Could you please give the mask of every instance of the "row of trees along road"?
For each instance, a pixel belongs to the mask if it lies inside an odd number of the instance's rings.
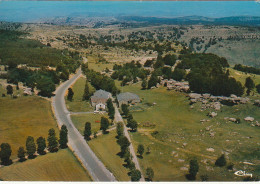
[[[141,172],[138,170],[137,170],[135,165],[133,161],[132,160],[132,156],[129,150],[130,143],[127,137],[125,137],[123,133],[124,131],[124,127],[122,122],[119,122],[117,125],[117,143],[119,144],[120,148],[120,157],[124,159],[124,162],[126,162],[126,166],[130,171],[131,182],[132,181],[139,181],[141,178]]]
[[[36,157],[36,150],[39,155],[45,155],[46,153],[46,148],[47,148],[49,152],[57,152],[59,148],[63,149],[67,148],[68,138],[68,131],[66,126],[62,125],[59,136],[60,138],[59,140],[57,139],[55,131],[53,128],[49,129],[48,138],[47,137],[48,145],[47,147],[45,138],[41,137],[38,138],[35,143],[34,139],[32,136],[28,136],[26,142],[26,151],[23,146],[19,147],[17,156],[18,156],[20,162],[22,162],[26,160],[26,154],[28,155],[28,159],[32,159]],[[12,152],[10,144],[6,143],[2,143],[0,147],[1,147],[0,154],[1,164],[6,166],[11,164],[13,163],[11,159],[10,159]]]

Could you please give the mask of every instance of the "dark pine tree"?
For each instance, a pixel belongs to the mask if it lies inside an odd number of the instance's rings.
[[[22,162],[26,160],[25,157],[26,150],[25,152],[24,147],[19,147],[17,157],[18,155],[19,161],[20,162]]]
[[[86,80],[84,92],[82,99],[85,101],[89,100],[91,96],[91,95],[89,87],[88,81]]]
[[[192,159],[190,162],[189,174],[185,176],[187,176],[187,179],[191,180],[195,180],[196,178],[197,173],[199,170],[199,166],[197,160],[198,159]]]
[[[11,85],[7,85],[6,90],[7,90],[7,94],[12,95],[13,93],[13,87]]]
[[[121,107],[121,109],[123,113],[123,115],[128,116],[129,110],[128,109],[128,105],[126,104],[122,104]]]
[[[140,158],[143,158],[143,154],[145,150],[144,151],[144,146],[141,144],[138,145],[137,153],[138,153]]]
[[[85,125],[84,134],[84,138],[87,142],[88,141],[92,139],[90,137],[92,133],[91,128],[91,123],[90,122],[86,122]]]
[[[113,103],[111,98],[110,97],[107,101],[107,105],[109,118],[113,121],[114,119],[115,111],[115,107],[114,109]]]
[[[141,178],[141,172],[139,170],[135,169],[134,168],[131,172],[131,181],[139,181]]]
[[[146,180],[148,181],[152,181],[154,176],[154,172],[152,168],[150,167],[149,166],[146,170],[146,176],[147,176]]]
[[[66,126],[64,125],[63,124],[60,131],[60,135],[59,144],[61,149],[64,149],[68,147],[67,145],[68,141],[68,130]]]
[[[100,130],[102,130],[103,134],[107,133],[107,130],[109,126],[109,120],[107,118],[103,117],[101,117],[101,125]]]
[[[26,149],[28,154],[28,158],[31,159],[35,158],[35,155],[34,155],[36,151],[36,146],[34,140],[34,138],[30,136],[28,136],[26,142]]]
[[[216,160],[215,165],[221,167],[222,167],[226,165],[226,162],[225,155],[223,154]]]
[[[43,155],[47,153],[45,151],[46,147],[46,142],[45,138],[41,137],[40,137],[36,140],[37,144],[37,150],[38,154]]]
[[[117,125],[117,129],[116,127],[117,133],[117,138],[119,139],[123,134],[124,129],[122,121],[121,123],[120,121]]]
[[[55,131],[52,127],[50,130],[49,128],[48,140],[47,138],[48,142],[48,150],[51,152],[57,152],[58,150],[58,143]]]
[[[255,87],[254,81],[250,78],[252,77],[247,77],[245,83],[245,87],[247,88],[247,92],[246,90],[248,97],[250,94],[250,93]]]
[[[11,147],[8,143],[2,143],[0,147],[1,149],[0,154],[1,164],[6,166],[12,164],[12,160],[10,159],[11,155],[12,152]]]
[[[71,87],[70,89],[69,87],[68,92],[67,99],[70,101],[74,100],[73,99],[74,93]]]

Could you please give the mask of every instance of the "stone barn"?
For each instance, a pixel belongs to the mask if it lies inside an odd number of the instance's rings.
[[[121,107],[122,104],[132,104],[139,103],[140,101],[140,100],[139,96],[133,93],[127,92],[123,93],[121,93],[117,95],[117,99],[119,107]]]

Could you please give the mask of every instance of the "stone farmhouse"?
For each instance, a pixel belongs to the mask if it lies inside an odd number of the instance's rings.
[[[140,101],[140,100],[139,96],[133,93],[127,92],[123,93],[121,93],[116,96],[117,98],[118,104],[120,108],[122,104],[132,104],[139,103]]]
[[[109,98],[113,98],[112,97],[111,93],[108,92],[103,90],[100,90],[96,91],[93,95],[92,97],[91,95],[91,104],[94,108],[95,106],[95,110],[105,110],[106,106],[106,103]]]

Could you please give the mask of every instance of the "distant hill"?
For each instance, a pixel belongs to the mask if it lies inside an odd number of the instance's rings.
[[[145,24],[153,24],[151,25],[158,24],[176,24],[189,25],[193,24],[214,25],[237,25],[256,26],[260,26],[260,17],[252,16],[237,16],[231,17],[215,18],[211,18],[200,16],[189,16],[172,18],[168,18],[150,17],[130,16],[122,16],[117,18],[119,19],[117,20],[124,21],[128,21],[141,22]]]

